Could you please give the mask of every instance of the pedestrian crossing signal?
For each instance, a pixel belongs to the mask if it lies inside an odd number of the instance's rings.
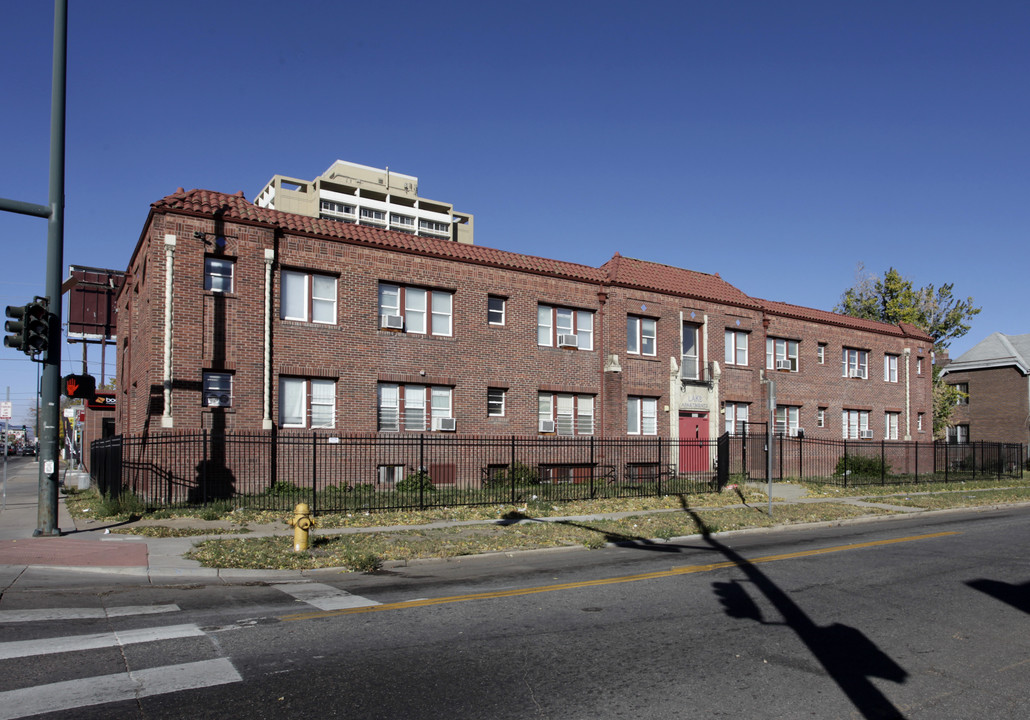
[[[72,399],[79,398],[92,401],[96,393],[95,378],[90,375],[68,375],[63,378],[63,385],[64,395]]]

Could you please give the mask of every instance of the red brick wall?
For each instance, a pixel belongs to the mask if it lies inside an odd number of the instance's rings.
[[[765,388],[760,384],[767,335],[800,340],[800,373],[776,373],[779,404],[801,405],[801,424],[811,436],[840,437],[840,413],[843,408],[868,409],[876,440],[882,437],[884,411],[903,412],[899,440],[905,433],[904,349],[911,350],[911,439],[931,440],[929,347],[900,337],[769,315],[754,308],[733,307],[687,298],[406,253],[366,245],[286,235],[277,237],[271,228],[233,222],[219,228],[211,218],[154,214],[131,264],[119,304],[119,432],[136,433],[160,428],[164,309],[165,233],[176,235],[173,278],[173,368],[172,413],[175,428],[260,429],[263,412],[265,249],[277,251],[273,273],[271,419],[278,422],[278,377],[284,375],[335,379],[337,430],[347,432],[376,432],[378,381],[452,385],[453,409],[459,435],[536,434],[539,390],[595,395],[595,434],[617,436],[626,434],[626,396],[643,395],[659,398],[658,434],[670,435],[670,358],[680,358],[680,316],[708,319],[700,356],[722,366],[719,401],[751,403],[751,421],[764,422]],[[378,285],[380,281],[453,292],[453,337],[430,337],[378,329]],[[328,325],[279,320],[279,272],[283,268],[330,274],[337,278],[337,323]],[[535,335],[539,302],[594,312],[594,350],[538,347]],[[226,236],[225,256],[235,259],[234,293],[225,295],[203,291],[204,256],[215,252],[215,234]],[[658,318],[657,353],[653,358],[626,355],[626,313]],[[230,410],[202,408],[202,371],[223,370],[234,373],[234,405]],[[724,329],[750,331],[748,367],[724,364]],[[841,345],[869,350],[869,380],[841,378]],[[505,417],[487,417],[487,387],[507,387]],[[507,297],[505,326],[490,326],[487,321],[488,295]],[[897,383],[883,383],[883,353],[902,354]],[[619,355],[622,373],[602,372],[607,355]],[[915,413],[926,412],[926,432],[920,436],[915,430]],[[818,406],[827,407],[826,428],[817,429],[815,415]],[[815,363],[818,342],[827,343],[825,365]],[[914,374],[918,353],[924,357],[924,375]]]
[[[950,372],[945,377],[946,383],[953,384],[968,383],[968,404],[955,406],[952,416],[952,424],[965,424],[969,426],[969,440],[1021,443],[1030,444],[1030,432],[1027,427],[1030,420],[1030,380],[1014,366],[996,368]]]

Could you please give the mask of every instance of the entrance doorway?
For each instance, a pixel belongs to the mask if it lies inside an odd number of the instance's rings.
[[[680,473],[689,472],[702,472],[711,469],[708,425],[708,414],[703,412],[681,412],[679,416],[679,469]]]

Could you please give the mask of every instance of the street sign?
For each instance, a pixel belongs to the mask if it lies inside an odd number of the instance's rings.
[[[0,419],[9,420],[12,418],[12,402],[8,401],[0,401]]]
[[[116,397],[115,393],[103,392],[96,392],[94,397],[87,401],[87,408],[91,410],[116,410]]]

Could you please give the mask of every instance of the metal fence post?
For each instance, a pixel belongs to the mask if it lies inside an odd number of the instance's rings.
[[[312,467],[310,512],[313,516],[316,511],[316,494],[317,472],[317,433],[312,432],[312,452],[311,461]]]
[[[589,492],[591,500],[595,497],[595,484],[596,466],[594,460],[594,437],[590,435],[588,444],[589,450],[590,479]]]
[[[514,505],[516,501],[516,475],[515,471],[516,461],[516,435],[511,435],[511,460],[509,466],[510,497],[511,504]]]
[[[885,439],[881,439],[881,485],[886,485],[886,469],[885,446]]]
[[[424,497],[424,486],[425,482],[428,477],[428,473],[424,461],[424,443],[425,437],[424,433],[420,433],[419,438],[419,466],[417,476],[419,479],[418,485],[419,489],[419,508],[425,510]]]
[[[844,488],[848,487],[848,475],[849,471],[848,464],[848,448],[847,439],[845,436],[844,441],[844,453],[843,457],[844,461],[843,466],[843,478]]]
[[[919,466],[920,444],[916,441],[915,452],[915,482],[919,483]]]
[[[207,476],[209,452],[208,437],[208,432],[206,428],[202,430],[202,456],[200,465],[201,467],[201,492],[202,504],[206,505],[208,501],[207,486],[208,488]]]

